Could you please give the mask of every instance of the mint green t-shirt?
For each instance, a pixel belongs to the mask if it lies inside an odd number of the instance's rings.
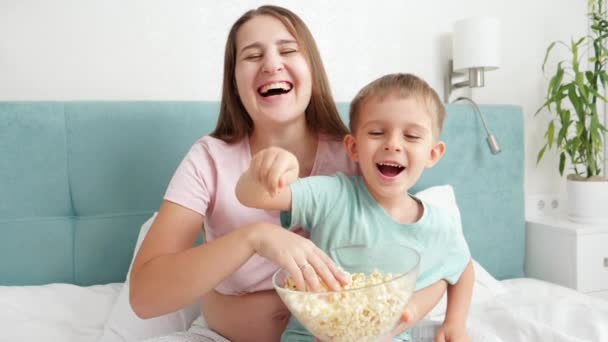
[[[443,279],[452,284],[456,283],[470,260],[470,252],[461,230],[461,224],[452,213],[419,200],[424,209],[422,217],[414,224],[402,224],[394,221],[376,201],[369,192],[361,176],[347,176],[339,172],[335,176],[318,176],[301,179],[291,185],[292,202],[290,227],[303,227],[309,230],[311,240],[331,257],[331,249],[348,245],[370,245],[393,243],[409,246],[417,251],[421,257],[416,289],[421,289]],[[282,341],[313,341],[312,336],[292,317],[289,324],[282,337]]]

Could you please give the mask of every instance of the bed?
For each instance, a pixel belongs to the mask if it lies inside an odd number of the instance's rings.
[[[217,102],[117,101],[76,101],[72,102],[0,102],[0,274],[0,341],[114,341],[131,340],[186,327],[197,314],[196,305],[163,318],[136,322],[129,316],[125,283],[133,253],[160,201],[173,171],[194,140],[213,129],[219,106]],[[520,107],[509,105],[480,106],[490,126],[502,145],[502,153],[492,156],[487,149],[482,122],[469,105],[449,105],[443,138],[448,147],[446,156],[437,166],[426,173],[416,186],[415,191],[449,183],[454,191],[463,222],[463,230],[476,263],[477,278],[469,324],[473,341],[608,341],[608,302],[586,296],[570,289],[524,277],[525,230],[523,177],[524,168],[523,114]],[[431,314],[430,319],[440,320],[446,303],[442,303]],[[348,104],[340,103],[339,109],[345,116]]]

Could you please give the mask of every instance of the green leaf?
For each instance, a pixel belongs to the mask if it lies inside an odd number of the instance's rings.
[[[583,37],[579,39],[575,44],[575,45],[577,48],[585,41],[587,37]]]
[[[567,97],[567,91],[568,87],[573,83],[568,83],[570,84],[563,85],[561,86],[555,96],[548,97],[543,105],[539,108],[537,110],[534,115],[536,116],[539,113],[545,108],[550,109],[551,104],[555,104],[559,106],[559,105],[564,98]]]
[[[547,139],[549,148],[551,148],[554,140],[554,134],[555,128],[554,121],[551,121],[549,124],[547,132]]]
[[[546,143],[539,152],[537,156],[537,165],[538,165],[544,154],[546,150],[547,146]]]
[[[547,94],[552,97],[556,95],[561,89],[561,83],[563,79],[564,74],[564,70],[562,66],[563,61],[560,61],[557,66],[557,70],[555,76],[552,77],[550,81]]]
[[[593,72],[591,71],[587,71],[586,70],[585,75],[587,79],[588,83],[593,84],[594,84],[594,78],[595,76]]]
[[[601,82],[602,86],[606,86],[606,84],[608,80],[608,76],[604,70],[602,70],[598,72]]]
[[[541,70],[542,68],[543,74],[545,71],[545,66],[548,59],[549,55],[551,51],[558,42],[557,41],[553,41],[549,46],[546,51],[542,66]]]
[[[584,82],[584,73],[582,72],[578,72],[578,70],[575,74],[575,78],[576,84],[583,100],[585,100],[588,98],[587,89]]]
[[[581,105],[581,101],[580,101],[578,96],[576,93],[576,89],[574,85],[568,88],[568,96],[570,101],[574,107],[576,113],[580,116],[580,113],[584,111]]]
[[[604,96],[597,92],[597,90],[593,88],[589,87],[587,87],[587,90],[593,94],[593,95],[602,100],[606,102],[608,102],[608,98],[607,100]]]
[[[563,144],[563,142],[567,135],[569,124],[572,122],[570,121],[571,122],[566,122],[566,124],[562,125],[561,129],[559,131],[557,140],[556,145],[558,146],[562,146]]]
[[[562,152],[560,155],[559,168],[560,176],[563,176],[564,169],[565,167],[565,162],[566,158],[565,153]]]
[[[572,60],[572,68],[576,75],[577,74],[579,73],[578,51],[578,45],[572,41],[571,42]]]

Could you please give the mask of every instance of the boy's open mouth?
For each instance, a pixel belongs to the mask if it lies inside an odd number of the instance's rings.
[[[268,97],[272,96],[285,94],[289,92],[293,89],[293,85],[289,82],[284,81],[275,82],[269,83],[258,88],[258,93],[263,97]]]
[[[399,174],[405,169],[405,167],[397,163],[393,162],[380,162],[382,163],[377,163],[376,165],[378,169],[384,176],[391,177],[397,176]]]

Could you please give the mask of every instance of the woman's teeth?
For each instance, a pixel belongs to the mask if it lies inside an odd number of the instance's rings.
[[[265,96],[279,95],[282,94],[289,92],[292,88],[291,84],[287,82],[282,81],[280,82],[275,82],[267,84],[261,87],[259,90],[260,95]]]

